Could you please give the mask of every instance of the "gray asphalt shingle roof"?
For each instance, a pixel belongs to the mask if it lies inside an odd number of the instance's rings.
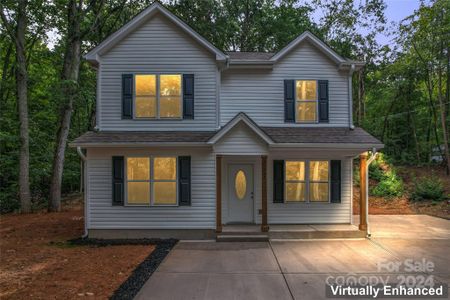
[[[284,127],[260,127],[264,132],[272,138],[275,143],[333,143],[340,144],[338,143],[347,144],[383,144],[380,141],[365,131],[361,128],[357,127],[352,130],[348,128],[330,128]]]
[[[353,144],[368,144],[381,145],[382,143],[361,128],[355,128],[353,131],[348,128],[310,128],[304,127],[260,127],[275,143],[300,143],[309,144],[320,143]],[[122,132],[108,132],[87,132],[74,140],[71,144],[76,145],[103,144],[125,144],[168,143],[192,143],[199,144],[206,143],[217,131],[170,131]]]
[[[265,52],[242,52],[236,51],[238,52],[226,52],[226,53],[230,58],[232,60],[238,61],[245,60],[256,60],[260,61],[269,60],[274,54],[275,53]]]
[[[212,131],[138,131],[130,131],[114,132],[108,131],[96,132],[88,131],[73,141],[72,144],[97,144],[106,143],[104,144],[112,143],[127,144],[140,143],[144,144],[147,143],[204,143],[216,132]]]

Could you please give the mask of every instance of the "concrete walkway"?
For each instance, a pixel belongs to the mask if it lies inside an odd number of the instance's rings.
[[[403,216],[371,216],[372,239],[348,240],[313,240],[261,243],[180,242],[159,267],[137,295],[136,299],[314,299],[325,299],[325,280],[330,276],[355,274],[358,276],[381,277],[395,283],[398,275],[433,275],[436,281],[450,283],[450,221],[427,216],[405,215]],[[403,269],[397,270],[379,269],[378,264],[382,262],[402,262],[406,259],[420,261],[425,258],[435,264],[433,272],[421,272],[405,273]]]

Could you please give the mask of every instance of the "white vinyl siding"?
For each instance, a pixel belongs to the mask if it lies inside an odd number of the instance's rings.
[[[220,122],[223,126],[239,112],[244,112],[260,126],[315,127],[347,127],[349,123],[348,102],[348,72],[339,71],[338,66],[311,44],[306,41],[299,45],[279,61],[274,64],[273,69],[229,69],[224,71],[221,78],[220,97]],[[284,86],[283,81],[287,79],[298,80],[329,80],[329,123],[284,123]]]
[[[180,29],[164,17],[157,15],[121,41],[113,48],[101,57],[101,67],[98,72],[99,96],[99,108],[98,113],[100,130],[108,131],[121,130],[119,131],[166,130],[213,130],[217,127],[216,114],[216,85],[217,67],[214,55],[210,53]],[[194,119],[175,120],[171,119],[160,120],[142,119],[122,119],[122,101],[121,78],[122,74],[194,74],[195,81],[194,110]]]
[[[195,148],[173,149],[104,149],[89,149],[87,153],[87,178],[89,182],[88,199],[89,229],[215,229],[215,158],[211,151]],[[112,156],[152,156],[191,156],[191,191],[192,201],[190,206],[112,206],[112,185],[111,181],[112,167]]]

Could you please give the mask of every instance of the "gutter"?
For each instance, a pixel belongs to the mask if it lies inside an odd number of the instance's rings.
[[[352,131],[355,127],[353,124],[353,107],[352,102],[353,104],[352,93],[352,77],[355,70],[355,64],[351,64],[351,67],[349,72],[348,83],[348,102],[349,122],[349,127]]]
[[[85,220],[84,225],[84,233],[82,236],[82,238],[86,238],[88,236],[87,223],[87,214],[88,216],[87,207],[87,196],[86,198],[87,193],[87,189],[86,170],[86,163],[87,159],[83,152],[82,153],[81,147],[78,146],[77,148],[77,152],[80,157],[82,161],[83,167],[83,178],[84,184],[83,182],[84,188],[84,216]]]
[[[366,191],[366,216],[367,228],[366,237],[368,238],[372,237],[371,236],[369,221],[369,172],[368,172],[370,164],[376,159],[378,153],[376,148],[373,148],[372,150],[372,154],[368,160],[367,159],[366,168],[366,172],[367,176],[366,177],[366,188],[367,186],[365,193]]]

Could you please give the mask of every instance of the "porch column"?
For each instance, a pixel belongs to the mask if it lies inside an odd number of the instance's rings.
[[[268,156],[265,155],[261,156],[261,164],[262,176],[261,180],[262,194],[261,200],[262,210],[262,214],[261,231],[264,232],[268,232],[269,228],[267,218],[267,213],[268,215],[267,208],[267,157]]]
[[[368,187],[366,183],[367,173],[367,156],[368,156],[367,152],[365,152],[360,155],[360,219],[359,230],[366,231],[367,231],[366,206],[368,200],[366,196]]]
[[[221,234],[222,230],[222,209],[221,211],[222,205],[222,156],[218,155],[216,157],[216,232]]]

